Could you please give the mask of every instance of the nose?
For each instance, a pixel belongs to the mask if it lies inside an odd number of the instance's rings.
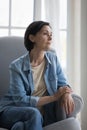
[[[52,40],[52,34],[49,34],[48,37],[49,40]]]

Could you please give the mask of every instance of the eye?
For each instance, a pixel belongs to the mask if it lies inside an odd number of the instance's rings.
[[[45,32],[42,34],[49,36],[53,37],[52,36],[52,33]]]
[[[44,35],[48,35],[48,33],[47,32],[43,32]]]

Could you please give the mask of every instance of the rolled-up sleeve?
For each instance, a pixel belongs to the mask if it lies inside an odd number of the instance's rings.
[[[30,105],[33,106],[37,106],[37,102],[39,101],[40,97],[38,97],[30,96]]]

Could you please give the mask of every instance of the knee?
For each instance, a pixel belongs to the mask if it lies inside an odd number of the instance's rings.
[[[27,110],[25,111],[25,115],[23,116],[26,116],[27,120],[29,118],[30,119],[31,118],[33,120],[42,120],[42,116],[40,112],[37,108],[31,107],[27,108]]]
[[[24,130],[24,126],[23,122],[19,121],[20,122],[16,122],[12,127],[11,130]]]
[[[42,118],[42,116],[40,112],[37,108],[33,108],[33,117],[37,119],[37,118],[40,119]]]
[[[72,95],[74,102],[75,106],[74,110],[71,115],[73,115],[75,118],[76,116],[82,109],[84,104],[83,99],[79,96],[75,94]]]
[[[38,109],[36,108],[32,108],[32,115],[30,123],[31,121],[31,128],[33,128],[30,130],[34,130],[33,129],[36,130],[35,129],[40,130],[42,130],[43,119]]]
[[[79,96],[75,94],[72,95],[75,105],[75,108],[77,112],[77,113],[81,111],[84,105],[84,103],[82,97]]]

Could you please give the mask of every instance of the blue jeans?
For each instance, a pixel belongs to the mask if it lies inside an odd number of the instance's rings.
[[[42,130],[42,124],[43,120],[41,115],[38,109],[31,107],[18,107],[10,106],[8,107],[4,110],[0,116],[0,121],[1,127],[2,127],[12,130]]]

